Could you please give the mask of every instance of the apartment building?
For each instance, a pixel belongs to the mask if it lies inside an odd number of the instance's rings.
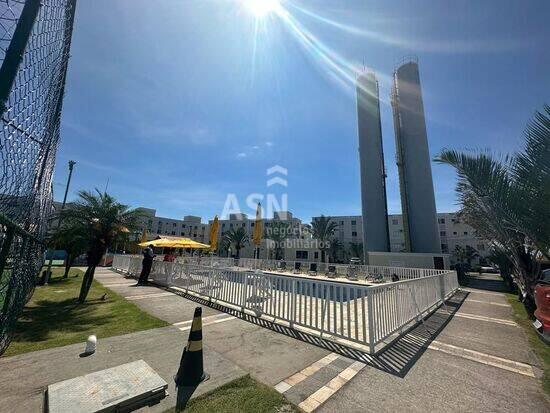
[[[188,215],[184,216],[183,220],[164,217],[156,217],[156,209],[142,208],[138,208],[144,215],[141,221],[140,230],[146,229],[147,233],[148,239],[152,239],[164,235],[184,237],[190,238],[196,241],[204,243],[209,243],[209,224],[203,223],[201,217]]]
[[[484,256],[488,254],[488,241],[476,237],[474,229],[470,226],[460,220],[456,213],[437,213],[439,235],[441,240],[441,247],[442,253],[451,254],[451,262],[453,262],[452,252],[457,245],[463,247],[470,246],[477,250],[480,256]],[[362,226],[362,216],[331,216],[332,221],[337,222],[336,238],[348,247],[351,242],[361,243],[363,239]],[[394,214],[388,216],[388,222],[390,245],[391,252],[401,252],[405,251],[405,240],[402,215]],[[320,217],[314,217],[314,220]]]

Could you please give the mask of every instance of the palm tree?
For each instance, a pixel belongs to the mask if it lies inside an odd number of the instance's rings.
[[[361,242],[357,242],[351,241],[349,247],[350,245],[350,252],[352,257],[357,257],[361,259],[362,261],[363,257],[363,243]]]
[[[479,153],[462,153],[451,150],[444,150],[436,157],[435,161],[453,166],[459,175],[456,189],[461,205],[461,215],[468,224],[474,228],[479,236],[491,240],[494,245],[507,254],[513,265],[513,278],[520,288],[527,308],[532,304],[534,283],[540,275],[539,257],[550,259],[550,174],[550,106],[545,105],[543,113],[537,112],[525,131],[525,148],[523,152],[500,159],[494,157],[486,151]]]
[[[334,238],[330,240],[329,254],[329,260],[330,260],[334,263],[338,261],[338,256],[341,251],[344,251],[344,246],[342,242],[337,238]]]
[[[283,253],[284,251],[283,244],[290,234],[291,226],[288,222],[280,221],[272,221],[270,226],[265,228],[264,237],[273,241],[275,246],[274,248],[275,256],[275,260],[283,259]]]
[[[331,218],[320,215],[322,216],[312,221],[311,225],[313,237],[318,240],[319,244],[318,247],[321,251],[321,261],[325,264],[325,260],[326,252],[330,246],[329,240],[333,237],[338,226],[336,222],[331,221]]]
[[[77,227],[86,234],[87,244],[87,269],[84,276],[78,300],[81,304],[85,301],[93,280],[95,269],[100,262],[107,249],[112,245],[113,241],[120,233],[132,231],[137,228],[139,220],[142,216],[141,212],[120,203],[114,198],[106,193],[102,193],[96,189],[96,193],[88,191],[78,191],[79,198],[72,206],[62,212],[61,216],[68,226]]]
[[[249,241],[249,236],[245,229],[241,227],[233,228],[225,233],[224,238],[229,244],[234,246],[236,253],[236,258],[239,259],[240,257],[240,251]]]
[[[464,247],[460,246],[461,245],[456,245],[454,250],[453,255],[456,261],[462,264],[466,264],[469,266],[471,266],[472,261],[479,256],[478,252],[472,247],[468,245]]]
[[[58,228],[56,232],[51,235],[50,239],[50,243],[53,247],[65,250],[67,254],[65,264],[65,269],[63,278],[67,278],[71,267],[76,257],[86,252],[88,245],[88,234],[82,226],[69,222],[65,222],[62,226]]]

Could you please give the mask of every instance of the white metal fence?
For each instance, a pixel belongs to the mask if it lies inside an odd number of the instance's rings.
[[[411,322],[419,319],[438,306],[459,288],[455,271],[432,275],[417,279],[373,286],[306,278],[225,267],[216,267],[184,263],[154,261],[150,279],[160,284],[181,289],[243,312],[252,312],[257,316],[270,319],[276,322],[286,322],[292,328],[299,327],[328,339],[359,344],[371,353],[399,333]],[[136,276],[141,272],[141,258],[115,255],[113,269]]]
[[[392,281],[392,276],[396,275],[401,280],[409,280],[447,273],[450,270],[427,269],[419,268],[392,267],[365,265],[356,265],[356,274],[359,278],[366,279],[384,281]],[[308,273],[313,263],[317,271],[321,273],[328,273],[331,268],[336,276],[344,277],[348,275],[350,266],[345,264],[338,264],[304,261],[284,261],[285,265],[286,271],[294,271],[298,262],[301,268],[295,272],[302,273]],[[265,271],[277,271],[280,267],[281,261],[261,259],[242,258],[235,260],[235,264],[242,268],[257,269]]]

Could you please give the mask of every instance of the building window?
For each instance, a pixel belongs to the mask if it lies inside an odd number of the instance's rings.
[[[230,223],[230,227],[233,227],[233,225],[234,224]]]
[[[446,231],[440,231],[440,236],[441,236],[445,237],[446,235]]]
[[[193,233],[193,237],[197,237],[197,236],[196,232],[194,235]]]
[[[181,236],[184,236],[185,235],[184,232],[181,232]]]
[[[445,219],[443,218],[439,218],[438,221],[439,224],[445,224]]]
[[[392,225],[398,225],[398,219],[392,219]]]
[[[158,229],[157,229],[156,233],[159,234],[163,233],[162,232],[161,228],[160,228]]]
[[[356,237],[357,236],[357,232],[356,231],[352,231],[352,237]]]
[[[352,220],[351,223],[351,225],[356,225],[356,221],[354,220]]]
[[[186,225],[184,224],[182,224],[182,228],[186,228]]]
[[[174,221],[173,226],[174,227],[178,226],[177,225]]]
[[[314,252],[314,259],[318,259],[319,257],[319,253],[318,252]]]
[[[446,244],[441,244],[441,247],[442,253],[448,253],[448,245]]]
[[[308,258],[308,251],[303,251],[297,250],[296,253],[296,259],[300,259],[307,260]]]
[[[245,227],[245,223],[243,223],[242,225],[243,229]]]
[[[454,230],[453,235],[457,235],[457,232],[455,231]]]
[[[477,250],[480,251],[484,251],[485,249],[485,245],[483,244],[478,244],[477,246]]]
[[[340,225],[344,226],[342,225],[344,225],[344,221],[340,221]]]
[[[172,235],[176,235],[176,232],[174,231],[172,231]]]
[[[251,227],[254,227],[255,223],[253,221],[251,224]]]
[[[468,235],[468,232],[466,231],[464,231],[464,235]]]
[[[225,223],[222,223],[222,228],[226,227],[225,226]]]

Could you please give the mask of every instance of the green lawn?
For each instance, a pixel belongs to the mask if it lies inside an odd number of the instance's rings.
[[[546,394],[550,397],[550,346],[544,343],[538,336],[532,324],[533,320],[530,319],[522,303],[518,301],[517,295],[513,294],[506,294],[507,298],[513,309],[513,314],[516,322],[522,326],[528,339],[529,345],[540,361],[544,371],[542,381],[543,387]]]
[[[95,334],[99,339],[168,325],[169,324],[142,311],[138,307],[95,281],[90,290],[86,303],[81,305],[76,302],[82,280],[83,272],[77,269],[72,269],[68,279],[61,278],[64,268],[54,268],[52,278],[48,286],[37,287],[33,296],[25,308],[17,323],[13,339],[4,356],[8,356],[81,342],[84,343],[90,334]],[[100,299],[106,293],[106,300]]]
[[[256,381],[248,376],[245,376],[198,397],[190,401],[186,407],[185,413],[253,413],[298,412],[301,411],[291,404],[280,394],[274,389]],[[174,412],[176,409],[170,409],[164,413]]]

